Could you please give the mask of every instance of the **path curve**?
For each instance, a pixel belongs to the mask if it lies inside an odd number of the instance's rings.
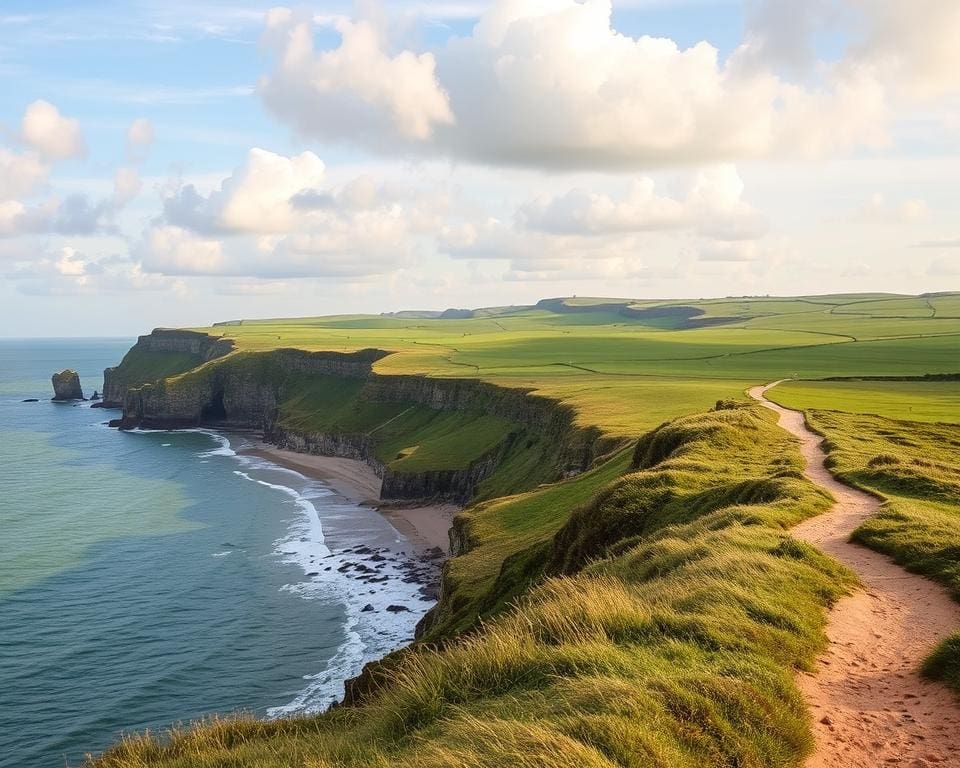
[[[806,764],[808,768],[877,768],[883,766],[960,766],[960,700],[945,686],[922,679],[918,673],[921,663],[940,640],[960,628],[960,605],[952,600],[946,590],[930,580],[906,572],[887,557],[849,541],[851,533],[882,504],[873,496],[839,483],[825,467],[821,438],[806,427],[803,414],[768,401],[764,393],[781,382],[750,388],[749,395],[779,415],[779,425],[799,439],[807,478],[829,491],[837,502],[830,511],[793,527],[791,533],[843,562],[858,574],[865,588],[838,602],[830,613],[827,628],[830,648],[817,660],[815,673],[801,673],[798,683],[813,713],[816,748]]]

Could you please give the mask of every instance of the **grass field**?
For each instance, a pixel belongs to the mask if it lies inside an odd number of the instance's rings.
[[[669,418],[703,410],[716,400],[739,395],[747,385],[790,377],[813,379],[834,376],[915,376],[931,373],[957,373],[960,368],[960,310],[960,294],[932,298],[860,294],[779,299],[753,299],[665,302],[581,298],[540,303],[553,308],[524,307],[478,312],[466,319],[441,319],[426,313],[406,313],[402,316],[347,316],[245,321],[203,330],[232,337],[240,349],[261,350],[285,346],[314,350],[354,351],[372,347],[393,352],[375,365],[377,373],[475,378],[505,386],[527,387],[574,406],[580,422],[616,436],[634,437]],[[696,318],[725,321],[710,327],[687,327],[689,319],[665,317],[631,317],[628,310],[633,307],[659,311],[685,309],[700,313]]]
[[[535,307],[231,322],[204,330],[236,340],[234,358],[279,348],[348,352],[377,348],[390,353],[373,365],[377,374],[478,380],[543,395],[573,408],[577,426],[594,428],[622,447],[576,477],[556,481],[552,449],[528,430],[456,522],[465,552],[445,565],[443,595],[425,631],[424,643],[394,655],[368,674],[375,683],[361,704],[314,718],[262,722],[246,718],[219,721],[157,739],[133,737],[96,763],[97,768],[216,766],[530,766],[798,766],[811,745],[807,714],[793,684],[794,670],[807,667],[823,644],[824,609],[855,583],[850,573],[785,533],[786,528],[825,509],[830,501],[802,476],[796,446],[765,410],[741,404],[747,386],[790,377],[770,397],[807,413],[811,425],[827,436],[833,470],[844,479],[885,496],[889,503],[857,532],[857,539],[960,593],[960,382],[901,379],[960,373],[960,293],[920,297],[853,293],[849,295],[669,302],[587,298],[546,300]],[[364,401],[361,382],[319,378],[287,382],[279,420],[293,430],[373,434],[379,458],[398,472],[463,467],[522,428],[484,412],[441,411],[410,403]],[[927,672],[960,688],[960,634],[931,655]],[[855,377],[898,377],[902,380],[869,381]]]
[[[922,422],[938,422],[960,424],[960,381],[930,382],[906,381],[888,381],[798,382],[783,383],[770,393],[771,399],[787,407],[803,410],[811,409],[840,411],[853,414],[872,414],[891,419]]]

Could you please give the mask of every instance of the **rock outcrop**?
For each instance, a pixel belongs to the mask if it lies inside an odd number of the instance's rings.
[[[79,377],[75,370],[67,369],[59,373],[52,374],[52,383],[54,391],[53,401],[63,402],[84,399]]]
[[[374,374],[372,365],[388,353],[373,349],[344,353],[279,349],[265,352],[239,351],[201,364],[187,372],[125,390],[122,419],[111,423],[124,429],[163,429],[208,426],[260,430],[266,440],[286,449],[302,453],[358,459],[367,462],[382,480],[381,497],[386,500],[444,500],[464,504],[477,497],[478,489],[504,465],[515,460],[528,463],[533,453],[540,457],[526,468],[528,473],[511,480],[510,490],[518,490],[525,484],[551,481],[585,471],[597,457],[615,448],[617,441],[603,437],[596,428],[577,425],[574,412],[569,406],[520,388],[507,388],[476,380]],[[303,418],[284,419],[280,408],[318,385],[337,391],[350,391],[354,409],[361,411],[388,403],[409,409],[416,406],[430,413],[454,412],[496,417],[513,425],[499,443],[464,466],[455,468],[393,469],[379,453],[378,435],[361,429],[341,428],[334,421],[327,430],[305,428]],[[344,404],[334,398],[337,409]]]
[[[122,408],[127,389],[150,383],[161,377],[178,374],[212,360],[229,354],[234,348],[234,340],[224,337],[219,337],[196,331],[168,329],[155,329],[152,333],[139,337],[137,342],[129,351],[119,366],[108,368],[104,371],[104,386],[100,408]]]

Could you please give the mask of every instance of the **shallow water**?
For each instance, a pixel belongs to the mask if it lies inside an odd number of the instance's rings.
[[[51,373],[64,367],[76,367],[87,392],[102,385],[102,368],[117,363],[130,341],[0,341],[0,765],[26,768],[79,763],[84,752],[104,748],[123,730],[154,729],[210,713],[244,710],[267,716],[321,710],[342,693],[342,680],[357,673],[363,663],[411,640],[415,623],[430,604],[419,596],[418,585],[404,582],[404,554],[376,565],[390,580],[374,584],[337,569],[362,558],[346,550],[362,544],[410,554],[414,548],[378,512],[343,501],[322,483],[260,459],[234,453],[245,438],[201,431],[120,433],[103,425],[114,412],[49,402]],[[394,614],[384,611],[389,603],[407,606],[410,612]]]

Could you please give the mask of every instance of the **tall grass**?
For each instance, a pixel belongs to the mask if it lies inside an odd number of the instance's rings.
[[[572,517],[570,508],[555,510],[568,524],[543,551],[544,576],[509,608],[468,634],[439,648],[419,646],[395,658],[354,706],[335,709],[320,717],[260,723],[249,718],[209,722],[161,737],[143,736],[128,740],[91,763],[91,768],[218,766],[394,766],[412,768],[529,766],[669,768],[799,766],[811,746],[808,717],[794,683],[794,670],[809,667],[824,643],[824,609],[853,585],[853,576],[812,548],[789,537],[784,526],[824,510],[830,501],[794,472],[801,464],[794,444],[757,408],[739,408],[681,420],[650,439],[665,446]],[[588,545],[583,537],[593,513],[608,533]],[[619,525],[617,515],[632,520],[638,509],[645,509],[643,525]],[[764,492],[745,496],[729,489],[745,483]],[[672,490],[666,505],[652,503],[665,483]]]

